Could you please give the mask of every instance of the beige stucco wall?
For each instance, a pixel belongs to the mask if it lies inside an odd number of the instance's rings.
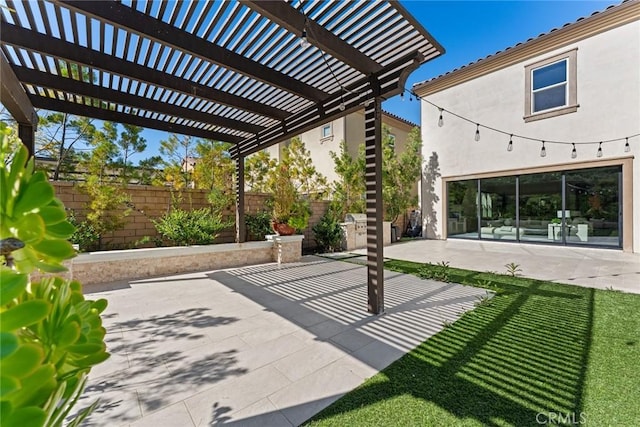
[[[576,141],[597,141],[623,137],[640,133],[640,23],[636,21],[537,56],[435,93],[428,93],[428,87],[417,94],[440,106],[486,126],[543,140]],[[423,187],[421,195],[423,205],[428,204],[434,211],[433,221],[424,228],[433,230],[428,237],[441,239],[444,235],[443,227],[446,223],[442,179],[496,171],[521,170],[552,165],[569,165],[588,162],[588,167],[595,167],[611,159],[632,157],[633,200],[624,200],[632,217],[625,220],[625,225],[632,228],[632,245],[635,252],[640,251],[640,226],[632,226],[640,223],[640,137],[630,139],[631,153],[624,153],[624,141],[603,144],[603,158],[596,158],[597,145],[577,146],[578,158],[570,159],[571,146],[546,143],[547,157],[540,157],[541,143],[514,138],[514,148],[511,153],[506,150],[509,137],[481,127],[481,141],[474,142],[475,125],[444,114],[445,125],[441,128],[437,126],[439,110],[422,101],[421,110],[421,126],[424,145],[423,153],[427,161],[435,152],[440,176],[435,180],[432,195]],[[577,48],[577,112],[527,123],[523,120],[525,87],[524,66]],[[627,185],[625,193],[631,194]]]

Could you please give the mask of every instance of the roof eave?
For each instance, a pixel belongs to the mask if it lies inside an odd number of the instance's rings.
[[[418,96],[425,96],[445,90],[463,83],[554,50],[607,31],[631,23],[640,19],[640,2],[634,1],[628,1],[574,22],[563,27],[544,34],[526,42],[511,47],[453,71],[427,81],[415,84],[412,89]]]

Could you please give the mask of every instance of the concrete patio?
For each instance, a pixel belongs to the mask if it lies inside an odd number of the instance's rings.
[[[481,271],[506,272],[505,264],[512,262],[518,264],[522,270],[521,276],[600,289],[610,289],[640,294],[640,253],[631,253],[618,250],[583,247],[484,241],[462,240],[463,239],[435,240],[418,239],[413,241],[398,243],[385,248],[384,257],[424,263],[428,262],[435,263],[446,261],[453,267]],[[356,250],[354,254],[364,255],[365,250]]]
[[[386,315],[374,317],[366,312],[366,269],[359,265],[311,256],[298,263],[261,265],[109,284],[102,288],[88,287],[89,298],[108,298],[109,306],[106,312],[107,344],[113,357],[94,369],[79,408],[100,397],[101,404],[85,424],[93,426],[203,426],[219,424],[269,426],[298,425],[441,329],[445,322],[454,321],[487,293],[482,289],[422,280],[412,276],[389,272],[385,276]]]

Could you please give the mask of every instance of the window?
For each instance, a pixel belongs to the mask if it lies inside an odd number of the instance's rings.
[[[577,111],[576,70],[576,60],[577,48],[572,51],[543,60],[525,67],[525,82],[526,86],[525,101],[525,122],[547,118]]]
[[[332,126],[330,122],[329,124],[323,125],[321,131],[321,138],[328,138],[332,136]]]
[[[390,145],[391,147],[395,149],[396,137],[394,134],[389,133]]]

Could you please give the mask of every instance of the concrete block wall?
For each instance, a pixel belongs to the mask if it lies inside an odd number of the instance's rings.
[[[130,185],[126,190],[134,207],[128,216],[124,218],[124,225],[122,229],[108,233],[102,238],[106,247],[119,249],[133,247],[135,242],[146,236],[150,237],[152,241],[140,247],[154,247],[153,239],[159,236],[151,220],[158,218],[169,209],[172,203],[170,188],[149,186]],[[57,196],[64,204],[66,208],[72,210],[79,220],[83,220],[86,216],[89,199],[73,182],[53,181],[53,185]],[[304,232],[303,249],[315,248],[316,244],[313,236],[312,227],[317,224],[328,208],[329,201],[315,201],[310,204],[313,211],[308,228]],[[206,197],[208,193],[204,190],[184,190],[181,206],[184,209],[197,209],[209,206]],[[258,193],[246,193],[245,198],[245,213],[254,213],[268,209],[266,202],[270,194]],[[235,209],[225,213],[226,218],[234,224],[220,234],[215,243],[230,243],[235,241]],[[123,214],[127,207],[122,205],[121,211]]]

